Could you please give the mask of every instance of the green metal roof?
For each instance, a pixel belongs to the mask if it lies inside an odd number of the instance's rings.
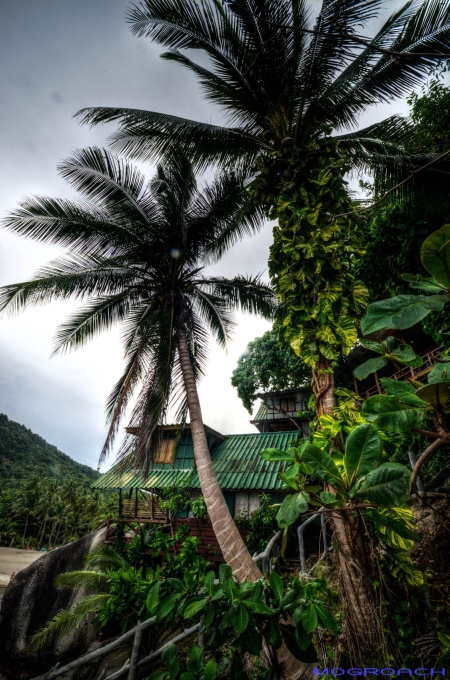
[[[262,401],[255,416],[253,420],[258,421],[267,419],[267,408],[266,406]]]
[[[227,437],[225,441],[212,452],[212,461],[221,489],[242,489],[267,491],[281,489],[283,485],[278,477],[278,473],[282,468],[283,462],[268,463],[260,455],[265,448],[278,448],[285,449],[291,440],[295,438],[296,432],[286,432],[233,435]],[[145,480],[142,474],[131,470],[120,472],[120,466],[114,467],[95,481],[92,487],[102,489],[112,489],[116,488],[128,489],[137,487],[142,488],[160,488],[174,484],[188,483],[192,476],[191,483],[193,488],[200,488],[198,476],[194,469],[186,465],[185,469],[176,469],[166,465],[163,469],[151,469]],[[186,456],[186,462],[191,460]]]

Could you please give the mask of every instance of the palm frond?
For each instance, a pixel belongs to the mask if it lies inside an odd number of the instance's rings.
[[[261,275],[255,276],[237,276],[232,279],[227,279],[223,277],[207,278],[202,280],[199,287],[209,292],[210,294],[220,296],[229,305],[230,309],[239,309],[243,311],[261,315],[264,319],[274,319],[278,307],[275,295],[271,286],[261,282]]]
[[[75,604],[71,611],[62,610],[52,619],[48,625],[32,637],[30,645],[30,649],[37,650],[41,649],[44,645],[54,645],[56,641],[70,635],[90,614],[97,613],[103,605],[111,596],[110,594],[101,593],[88,596]]]
[[[75,114],[80,117],[80,122],[92,126],[101,123],[119,121],[120,129],[111,136],[111,147],[117,152],[144,162],[154,162],[159,158],[169,156],[177,147],[190,158],[196,170],[203,171],[208,165],[227,166],[236,163],[245,168],[251,167],[257,154],[262,147],[270,148],[268,144],[246,131],[239,128],[229,128],[181,118],[176,116],[140,110],[96,107],[82,110]]]
[[[55,581],[56,588],[74,588],[79,589],[92,590],[97,593],[102,592],[107,581],[107,575],[103,572],[99,571],[77,570],[79,571],[68,572],[58,575]]]
[[[129,565],[126,559],[116,550],[110,545],[101,544],[90,551],[85,560],[85,566],[102,571],[109,569],[126,569]]]

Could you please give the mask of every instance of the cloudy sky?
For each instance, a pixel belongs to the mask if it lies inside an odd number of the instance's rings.
[[[106,145],[111,126],[89,129],[78,125],[72,114],[84,107],[99,105],[149,109],[212,122],[220,121],[218,111],[204,102],[192,76],[176,64],[158,59],[163,49],[146,40],[133,38],[124,18],[129,0],[0,0],[0,218],[15,207],[20,199],[31,194],[44,194],[54,197],[74,197],[69,187],[58,177],[57,164],[77,148],[92,145]],[[72,354],[51,358],[53,336],[57,325],[74,306],[71,302],[28,310],[18,317],[2,319],[0,323],[0,411],[33,430],[77,460],[96,467],[105,432],[104,405],[109,391],[121,372],[122,358],[119,329],[99,338],[87,347]],[[211,346],[208,376],[201,382],[200,391],[205,423],[224,433],[252,432],[248,416],[230,383],[230,376],[248,342],[267,330],[270,324],[258,318],[239,317],[238,330],[227,354]],[[59,251],[2,231],[0,235],[0,285],[26,280]],[[235,246],[215,269],[225,275],[265,271],[272,228],[267,224],[258,235]],[[364,126],[393,112],[387,107],[379,107],[366,113],[361,122]],[[384,18],[400,4],[396,0],[385,4]],[[396,103],[395,112],[406,112],[405,104]],[[146,171],[149,177],[153,170],[150,166]]]

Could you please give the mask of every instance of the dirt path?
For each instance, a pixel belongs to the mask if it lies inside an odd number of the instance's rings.
[[[45,553],[34,551],[30,551],[12,548],[0,547],[0,588],[5,588],[9,583],[11,575],[18,572],[31,564]]]

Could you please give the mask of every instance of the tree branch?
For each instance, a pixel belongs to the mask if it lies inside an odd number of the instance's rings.
[[[269,556],[272,549],[275,543],[280,537],[282,533],[279,529],[269,542],[266,547],[264,551],[257,555],[256,555],[252,558],[254,562],[258,562],[265,558]]]
[[[53,669],[49,672],[36,677],[32,680],[52,680],[55,678],[91,661],[95,661],[105,655],[110,651],[120,645],[125,641],[131,638],[136,634],[138,630],[142,631],[156,623],[156,617],[152,617],[134,628],[128,631],[123,635],[107,645],[93,652],[73,661],[68,664],[57,669]]]
[[[414,489],[416,482],[420,469],[423,465],[433,454],[436,451],[444,445],[448,443],[447,439],[439,438],[430,444],[421,455],[418,460],[413,470],[411,481],[412,488]]]
[[[160,657],[164,651],[169,645],[176,644],[199,630],[201,625],[200,622],[190,628],[185,630],[177,636],[173,638],[157,650],[141,660],[137,664],[137,669],[143,669],[154,660]],[[107,677],[106,680],[117,680],[128,672],[129,668],[129,664],[115,673]]]

